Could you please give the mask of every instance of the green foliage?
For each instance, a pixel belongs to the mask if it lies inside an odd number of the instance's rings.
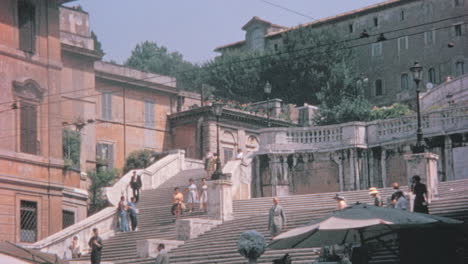
[[[112,170],[102,169],[98,169],[100,170],[92,171],[88,172],[88,175],[91,180],[91,183],[88,190],[89,194],[90,203],[89,204],[89,213],[90,215],[95,213],[108,206],[107,199],[103,196],[103,188],[111,185],[115,180],[119,174],[118,170],[114,169]]]
[[[407,106],[409,105],[396,103],[392,105],[387,107],[374,107],[371,112],[370,117],[371,120],[389,119],[394,118],[399,118],[399,117],[412,114],[414,112]]]
[[[136,45],[132,52],[130,57],[124,63],[126,66],[147,72],[175,77],[177,78],[177,87],[186,90],[194,90],[198,91],[201,87],[201,83],[198,77],[199,73],[200,67],[184,60],[182,55],[178,52],[169,52],[165,46],[159,46],[156,42],[147,41]]]
[[[238,248],[238,252],[243,256],[249,259],[255,260],[259,258],[265,251],[267,246],[265,239],[262,234],[254,230],[246,231],[241,234],[237,244]]]
[[[94,31],[91,31],[91,38],[93,39],[94,43],[94,51],[98,52],[99,54],[104,55],[104,51],[102,47],[102,43],[99,41],[97,36]]]
[[[63,136],[62,140],[63,144],[63,156],[65,164],[65,169],[70,169],[68,168],[80,170],[80,155],[81,141],[81,137],[79,132],[68,129],[63,129]]]
[[[316,125],[328,125],[337,124],[355,121],[368,121],[370,117],[371,113],[371,106],[369,102],[362,96],[350,97],[344,97],[340,98],[340,101],[335,105],[327,106],[329,105],[322,104],[318,111],[314,121]]]
[[[136,150],[138,151],[131,152],[126,159],[124,169],[124,173],[126,173],[131,170],[136,169],[143,169],[151,165],[153,158],[155,154],[153,151],[147,150]]]

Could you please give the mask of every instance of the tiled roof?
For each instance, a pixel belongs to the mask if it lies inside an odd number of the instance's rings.
[[[56,264],[66,264],[67,262],[62,260],[55,255],[38,251],[39,250],[26,249],[10,242],[6,241],[0,241],[0,253],[7,255],[33,263]]]
[[[336,20],[345,18],[349,16],[357,15],[361,13],[373,11],[373,10],[401,3],[408,2],[404,0],[386,0],[386,1],[358,9],[339,14],[339,15],[328,17],[311,22],[292,27],[286,28],[282,30],[276,32],[272,32],[265,35],[265,37],[271,37],[276,36],[289,31],[302,27],[321,25],[322,24],[331,22]],[[215,51],[219,51],[226,48],[237,46],[244,43],[246,41],[244,40],[224,45],[216,48]],[[256,17],[259,21],[265,21]],[[252,21],[251,19],[246,25]],[[267,21],[264,22],[272,24]]]
[[[271,27],[282,28],[286,29],[288,28],[280,25],[274,24],[266,20],[260,18],[256,16],[252,17],[242,28],[243,30],[251,23],[255,21],[261,22],[270,25]]]

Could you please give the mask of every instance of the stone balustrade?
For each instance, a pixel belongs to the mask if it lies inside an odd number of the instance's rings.
[[[426,110],[436,107],[441,107],[446,106],[452,103],[452,99],[456,103],[468,100],[468,74],[464,75],[450,81],[442,83],[442,84],[427,91],[420,96],[421,104],[421,109]]]
[[[415,115],[393,119],[381,120],[369,122],[352,122],[343,124],[326,126],[310,127],[270,128],[262,129],[260,138],[261,144],[258,154],[273,153],[288,153],[302,151],[318,151],[323,152],[351,148],[363,148],[394,143],[411,140],[416,140],[417,119]],[[439,110],[430,111],[422,113],[422,128],[425,136],[429,137],[468,130],[468,106],[461,106],[457,107],[451,107]]]

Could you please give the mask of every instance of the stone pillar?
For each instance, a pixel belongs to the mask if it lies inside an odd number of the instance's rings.
[[[287,167],[287,157],[286,160],[279,155],[275,155],[271,154],[273,155],[269,155],[270,169],[271,174],[270,176],[271,192],[271,196],[285,196],[289,195],[289,183],[286,174],[286,180],[284,177],[283,162],[286,162]]]
[[[382,147],[381,150],[381,171],[382,187],[387,187],[387,182],[386,165],[386,160],[387,156],[386,153],[386,149]]]
[[[368,174],[370,185],[370,187],[375,187],[375,176],[374,153],[373,149],[369,148],[368,151]]]
[[[350,186],[349,190],[356,190],[356,178],[355,171],[356,173],[355,166],[355,150],[353,149],[349,149],[348,161],[349,167],[348,172],[349,170],[349,186]]]
[[[420,175],[422,183],[426,184],[428,193],[428,203],[437,198],[438,196],[438,176],[437,165],[438,155],[432,153],[426,152],[427,153],[409,154],[404,156],[407,163],[407,177],[409,182],[414,175]]]
[[[340,187],[340,192],[344,191],[344,178],[343,171],[342,158],[342,154],[339,152],[332,152],[330,155],[330,159],[336,163],[338,165],[339,175],[338,175]]]
[[[445,136],[444,139],[444,153],[445,173],[445,178],[444,180],[448,181],[453,180],[455,179],[454,168],[453,152],[453,148],[452,141],[450,136]]]
[[[233,211],[232,192],[231,188],[232,184],[229,174],[228,179],[223,179],[212,181],[208,181],[208,214],[210,218],[225,221],[233,219]]]

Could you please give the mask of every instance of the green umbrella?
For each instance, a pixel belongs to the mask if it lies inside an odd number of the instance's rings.
[[[305,226],[293,229],[274,237],[269,247],[273,249],[304,248],[320,247],[324,245],[330,245],[348,243],[364,243],[371,240],[385,235],[391,233],[398,229],[409,228],[421,228],[442,225],[462,224],[463,222],[449,218],[419,213],[414,213],[399,209],[378,207],[371,205],[357,203],[342,210],[336,211],[325,217],[314,221]]]

